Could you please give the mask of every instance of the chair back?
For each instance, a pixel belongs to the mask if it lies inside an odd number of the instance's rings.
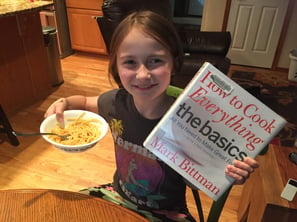
[[[11,144],[15,146],[19,145],[19,142],[17,138],[13,133],[13,130],[9,121],[0,103],[0,133],[4,133],[7,134],[9,140]]]

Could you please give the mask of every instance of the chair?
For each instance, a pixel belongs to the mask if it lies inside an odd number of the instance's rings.
[[[222,211],[227,198],[232,187],[230,187],[217,201],[213,201],[212,205],[207,218],[207,222],[213,222],[218,221],[219,218]],[[199,190],[197,189],[191,188],[194,198],[197,209],[198,214],[200,221],[200,222],[204,222],[204,217],[203,210],[199,194]],[[182,93],[183,89],[180,88],[175,86],[169,85],[171,86],[168,86],[166,93],[171,96],[173,97],[177,97]]]
[[[214,222],[218,221],[224,206],[228,196],[232,188],[231,186],[217,201],[213,201],[212,205],[207,218],[207,222]],[[197,209],[200,222],[204,222],[204,216],[201,202],[199,194],[199,190],[191,188],[194,198]]]
[[[231,36],[230,32],[208,32],[204,31],[182,30],[178,30],[178,32],[182,42],[185,55],[184,58],[184,62],[181,71],[172,76],[172,80],[171,85],[177,86],[184,89],[187,84],[193,77],[202,65],[206,61],[212,64],[221,71],[226,74],[229,72],[231,61],[226,55],[229,49],[231,41]]]
[[[4,133],[7,134],[9,140],[12,145],[17,146],[19,145],[19,142],[16,136],[12,133],[13,131],[13,130],[9,121],[1,105],[0,106],[0,133]]]
[[[207,218],[207,222],[213,222],[218,221],[228,196],[232,188],[232,185],[217,201],[213,201],[212,205]],[[197,209],[198,214],[200,221],[200,222],[204,222],[204,218],[203,211],[198,189],[191,188],[194,198]],[[170,85],[167,89],[166,93],[171,96],[176,98],[182,93],[183,89],[175,86]],[[262,151],[259,155],[265,155],[268,149],[269,145],[267,145]]]
[[[226,57],[226,55],[229,49],[231,41],[231,36],[230,32],[205,32],[195,29],[187,28],[174,23],[172,10],[169,0],[148,0],[104,0],[102,6],[103,16],[96,17],[97,21],[108,52],[112,35],[116,27],[122,20],[125,17],[131,12],[139,10],[151,10],[163,16],[173,23],[176,28],[182,42],[185,54],[184,59],[184,64],[180,72],[176,73],[172,78],[172,85],[184,88],[186,85],[193,77],[206,60],[211,63],[224,73],[227,74],[231,63],[230,59]]]

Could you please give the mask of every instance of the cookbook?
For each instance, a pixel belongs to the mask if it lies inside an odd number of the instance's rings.
[[[280,116],[224,74],[211,64],[206,62],[197,73],[178,97],[174,103],[148,136],[144,142],[144,146],[186,179],[214,200],[216,200],[233,184],[234,179],[225,174],[225,169],[228,164],[232,164],[233,160],[242,160],[248,156],[253,158],[262,151],[286,124],[286,120]]]

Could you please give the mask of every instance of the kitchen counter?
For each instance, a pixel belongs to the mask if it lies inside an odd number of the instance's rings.
[[[0,16],[2,16],[13,15],[17,13],[29,11],[34,10],[38,10],[48,6],[53,5],[53,3],[52,1],[40,0],[1,0],[0,5]]]

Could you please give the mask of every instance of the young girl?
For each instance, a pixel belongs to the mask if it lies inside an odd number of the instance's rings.
[[[177,33],[171,23],[159,15],[148,11],[132,13],[121,22],[115,31],[111,42],[109,72],[120,87],[95,97],[73,96],[57,100],[47,110],[45,117],[56,113],[57,121],[63,121],[63,111],[71,109],[83,109],[98,113],[106,119],[110,126],[114,140],[117,169],[114,175],[113,184],[101,186],[84,190],[86,193],[105,198],[129,208],[143,215],[151,221],[195,221],[187,209],[185,195],[186,183],[182,177],[142,146],[145,139],[174,101],[172,97],[166,95],[166,89],[170,83],[171,75],[181,67],[183,54]],[[229,165],[226,169],[226,174],[234,178],[237,184],[242,184],[258,165],[256,161],[247,157],[244,161],[235,161],[233,165]]]

